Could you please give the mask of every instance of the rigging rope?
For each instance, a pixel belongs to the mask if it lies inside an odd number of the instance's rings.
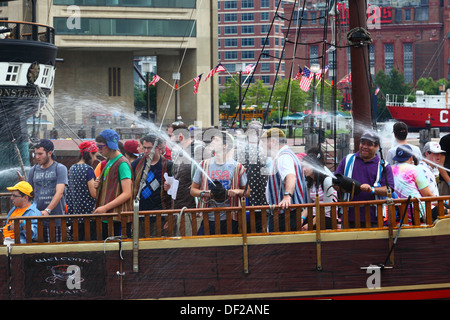
[[[193,32],[194,28],[197,24],[197,20],[199,15],[203,0],[201,0],[199,5],[196,9],[197,11],[196,16],[193,23],[190,31],[189,36],[186,42],[186,46],[185,46],[181,60],[178,67],[178,74],[180,71],[188,48],[189,40],[191,39]],[[162,126],[171,100],[173,94],[176,89],[175,90],[176,79],[172,88],[172,89],[169,97],[167,103],[162,119],[161,119],[159,131],[161,131]],[[195,9],[192,9],[190,18],[192,18],[193,13]],[[184,36],[183,36],[183,40],[181,41],[182,44],[186,37]],[[182,45],[181,43],[180,45],[180,50]],[[175,117],[177,116],[176,114]]]

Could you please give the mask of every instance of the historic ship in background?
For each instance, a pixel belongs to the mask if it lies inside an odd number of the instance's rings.
[[[67,216],[38,217],[38,242],[31,244],[31,220],[25,217],[28,240],[28,244],[15,243],[10,248],[0,245],[0,299],[264,299],[283,298],[296,299],[319,298],[342,299],[401,299],[450,298],[450,267],[449,263],[450,219],[444,215],[443,201],[450,197],[428,198],[422,199],[428,212],[422,222],[416,213],[411,226],[397,227],[394,207],[398,206],[402,213],[408,206],[408,200],[379,200],[361,203],[349,202],[319,203],[317,196],[315,203],[293,206],[298,216],[302,209],[308,211],[308,221],[312,222],[312,208],[316,206],[318,228],[300,231],[280,231],[278,219],[280,209],[267,206],[207,209],[216,212],[217,220],[222,210],[231,218],[233,211],[239,215],[239,234],[209,235],[197,235],[196,215],[203,210],[190,209],[138,212],[143,220],[144,233],[139,235],[139,240],[126,238],[126,224],[133,215],[133,225],[140,223],[134,212]],[[47,95],[51,89],[51,79],[43,86],[44,70],[48,70],[49,80],[53,76],[56,51],[52,39],[54,35],[52,27],[44,27],[45,33],[37,32],[42,25],[4,22],[13,36],[0,40],[0,57],[8,57],[0,66],[4,70],[17,71],[16,84],[5,85],[5,79],[1,79],[2,107],[8,122],[19,131],[7,130],[13,137],[3,134],[1,138],[10,143],[12,139],[24,139],[24,120],[35,112],[39,101],[38,87]],[[369,96],[363,51],[367,49],[363,46],[351,47],[352,70],[361,70],[353,73],[354,120],[367,125],[371,125]],[[377,206],[378,225],[375,229],[356,220],[355,229],[348,229],[348,206],[365,207],[366,219],[371,205]],[[64,231],[71,218],[74,238],[70,242],[63,231],[63,243],[56,243],[54,234],[50,233],[50,243],[43,243],[43,219],[49,219],[51,228],[59,218]],[[365,28],[365,8],[360,0],[349,0],[351,28]],[[255,232],[255,213],[258,209],[262,212],[261,223],[265,227],[268,213],[274,216],[274,232]],[[100,235],[103,224],[107,226],[110,236],[104,241],[91,241],[89,228],[94,227]],[[323,230],[324,207],[330,207],[333,225],[331,230]],[[431,215],[431,203],[437,201],[440,209],[439,218],[433,222]],[[86,241],[78,241],[79,219],[84,219]],[[122,235],[113,235],[113,219],[122,220]],[[167,216],[168,234],[161,234],[162,216]],[[185,232],[188,218],[192,221],[191,234]],[[156,224],[157,234],[152,236],[150,230],[151,223]],[[342,229],[337,229],[337,216],[340,212]],[[17,241],[19,230],[19,223],[13,225]],[[171,233],[176,218],[179,232]],[[23,159],[28,151],[25,140],[20,140],[24,145]],[[20,32],[24,25],[29,26],[30,31]],[[383,216],[386,204],[389,208],[387,217]],[[180,312],[171,308],[165,312]],[[205,227],[209,217],[205,213]],[[355,130],[355,138],[361,133]]]
[[[427,127],[440,128],[444,131],[450,126],[450,119],[449,90],[438,95],[425,95],[423,91],[419,90],[415,92],[415,101],[409,101],[410,96],[386,95],[386,106],[394,119],[405,122],[409,126],[415,128],[423,128]]]
[[[36,23],[36,9],[34,4],[32,10],[32,22],[6,21],[0,21],[0,116],[2,120],[0,124],[0,171],[15,168],[21,170],[30,165],[29,156],[29,135],[27,127],[27,120],[32,116],[35,126],[39,125],[39,119],[35,116],[43,102],[51,93],[53,86],[57,48],[55,44],[55,32],[53,27]],[[11,184],[17,176],[14,169],[7,173],[3,172],[0,182],[0,191],[6,191],[5,187]]]

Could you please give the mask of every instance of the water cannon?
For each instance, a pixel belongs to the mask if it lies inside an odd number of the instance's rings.
[[[354,195],[358,195],[361,191],[361,183],[351,178],[341,175],[343,174],[337,173],[333,179],[332,180],[333,185],[339,188],[341,192],[348,193],[350,193]]]
[[[215,179],[211,184],[210,188],[211,196],[212,199],[219,203],[222,203],[226,201],[227,197],[227,191],[223,186],[219,180]]]

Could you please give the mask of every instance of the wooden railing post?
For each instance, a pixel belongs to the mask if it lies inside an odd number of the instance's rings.
[[[247,274],[249,273],[248,249],[247,230],[246,206],[246,201],[245,197],[242,197],[241,200],[242,207],[241,212],[241,221],[242,231],[243,251],[244,269],[244,273]]]
[[[322,270],[321,249],[321,209],[320,205],[319,196],[317,192],[316,194],[315,201],[316,221],[316,251],[317,259],[316,257],[317,262],[317,266],[316,267],[318,271]]]

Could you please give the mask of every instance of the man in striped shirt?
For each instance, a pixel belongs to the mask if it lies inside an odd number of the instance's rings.
[[[278,205],[281,210],[279,225],[280,225],[280,231],[284,231],[284,214],[289,208],[291,204],[297,204],[306,203],[306,187],[304,174],[299,160],[287,144],[287,140],[283,131],[277,128],[272,128],[263,133],[261,137],[261,144],[267,155],[272,158],[270,169],[268,173],[268,180],[266,188],[266,194],[267,202],[271,205]],[[295,215],[291,214],[290,219],[291,230],[296,230],[296,224]],[[271,215],[269,222],[274,218]]]

